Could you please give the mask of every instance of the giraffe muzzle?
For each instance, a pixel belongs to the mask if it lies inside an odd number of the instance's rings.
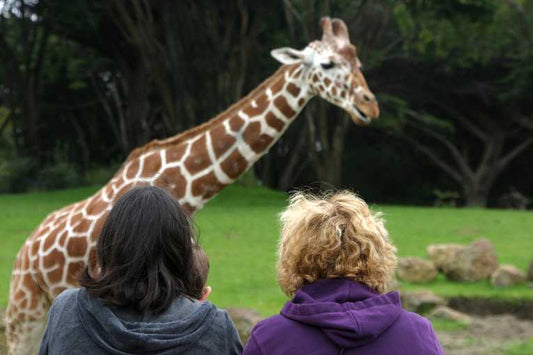
[[[353,108],[353,113],[350,113],[350,115],[355,124],[362,126],[365,126],[371,123],[371,118],[367,116],[364,112],[360,111],[354,103]]]

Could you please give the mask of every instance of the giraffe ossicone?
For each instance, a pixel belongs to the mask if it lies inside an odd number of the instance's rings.
[[[355,47],[350,42],[346,25],[340,19],[322,18],[323,40],[311,42],[304,50],[282,48],[272,51],[272,56],[283,64],[276,72],[245,97],[208,122],[178,135],[161,141],[153,141],[133,151],[113,178],[93,196],[49,214],[26,241],[18,253],[11,279],[9,304],[6,313],[8,344],[11,354],[28,354],[37,352],[45,326],[47,311],[53,299],[66,288],[77,287],[76,276],[88,265],[92,273],[97,272],[95,248],[100,231],[107,215],[116,200],[136,184],[158,185],[169,189],[190,213],[197,211],[210,199],[244,173],[277,141],[311,98],[318,96],[345,110],[357,124],[364,125],[379,116],[379,107],[362,74]]]

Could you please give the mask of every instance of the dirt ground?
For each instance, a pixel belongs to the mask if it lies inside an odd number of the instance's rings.
[[[4,331],[3,330],[0,334],[0,354],[7,354],[7,347],[5,335]]]
[[[502,354],[507,347],[518,342],[523,342],[533,338],[533,321],[516,319],[516,317],[509,315],[497,315],[499,316],[473,317],[473,322],[465,329],[453,331],[442,331],[438,332],[439,339],[444,347],[447,355],[479,355]],[[5,335],[2,329],[0,333],[0,354],[7,354]]]
[[[524,342],[533,338],[533,321],[529,320],[522,320],[510,315],[494,315],[483,317],[473,317],[473,321],[468,328],[454,331],[442,331],[438,332],[439,339],[445,350],[446,354],[451,355],[470,355],[503,354],[508,347],[519,342]]]

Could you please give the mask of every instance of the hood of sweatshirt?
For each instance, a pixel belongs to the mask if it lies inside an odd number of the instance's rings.
[[[78,294],[76,308],[79,319],[90,337],[99,347],[112,354],[155,353],[161,354],[170,353],[180,353],[196,343],[206,330],[211,326],[216,314],[216,308],[212,303],[193,301],[181,296],[162,315],[143,315],[115,307],[108,307],[103,305],[98,298],[92,297],[82,289]]]
[[[281,312],[282,316],[300,323],[320,328],[331,341],[343,348],[354,348],[362,346],[372,341],[389,328],[398,318],[402,311],[400,299],[397,291],[381,295],[375,291],[360,283],[345,279],[321,279],[300,289],[291,301],[287,302]]]

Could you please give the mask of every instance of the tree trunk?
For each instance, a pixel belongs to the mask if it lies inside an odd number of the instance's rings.
[[[465,205],[467,207],[486,207],[487,205],[488,197],[490,189],[490,186],[486,186],[479,184],[466,183],[464,187]]]
[[[300,160],[300,152],[303,148],[307,141],[307,134],[304,129],[301,133],[297,143],[289,152],[290,156],[288,161],[278,181],[278,189],[283,191],[287,191],[291,186],[294,182],[298,174],[294,173],[299,169],[296,169]]]

